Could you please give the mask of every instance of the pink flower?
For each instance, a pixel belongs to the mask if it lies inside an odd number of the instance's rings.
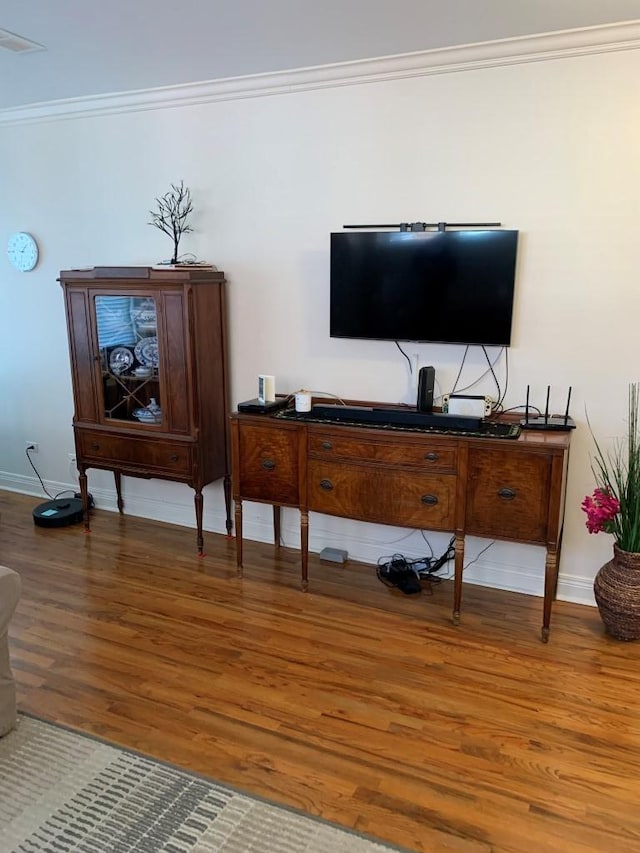
[[[582,503],[581,508],[587,515],[586,525],[589,533],[597,533],[602,531],[610,533],[612,529],[611,523],[620,510],[620,502],[609,491],[601,488],[596,488],[592,496],[586,496]]]

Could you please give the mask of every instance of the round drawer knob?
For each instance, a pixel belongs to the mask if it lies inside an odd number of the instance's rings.
[[[425,459],[429,461],[437,461],[438,457],[438,454],[434,452],[430,452],[426,454],[425,455]]]
[[[100,446],[99,443],[93,441],[91,446],[93,450],[99,450]]]
[[[331,450],[333,446],[331,442],[327,441],[323,441],[321,445],[322,449],[325,450]]]
[[[179,458],[178,455],[179,454],[174,453],[172,454],[171,454],[169,458],[171,462],[177,462]]]
[[[435,506],[438,502],[438,497],[432,494],[426,494],[421,497],[421,502],[426,505],[431,506]]]
[[[275,469],[276,465],[276,464],[273,460],[269,459],[265,459],[262,463],[262,467],[266,470],[270,471]]]
[[[323,490],[327,491],[331,491],[334,487],[331,481],[327,479],[324,479],[320,481],[320,486]]]
[[[499,489],[497,495],[503,500],[507,500],[509,501],[515,499],[516,495],[516,491],[512,489],[507,487],[502,487],[504,488]]]

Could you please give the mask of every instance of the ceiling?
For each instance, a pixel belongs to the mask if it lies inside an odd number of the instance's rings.
[[[16,53],[0,47],[0,110],[53,100],[82,97],[301,68],[640,19],[640,0],[390,0],[182,0],[170,3],[165,0],[1,0],[0,28],[44,46],[44,50]]]

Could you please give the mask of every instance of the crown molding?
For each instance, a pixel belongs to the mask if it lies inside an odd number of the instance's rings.
[[[355,61],[276,72],[234,77],[194,83],[94,96],[51,101],[0,110],[0,125],[22,124],[198,105],[222,101],[280,95],[334,87],[355,85],[561,59],[640,48],[640,19],[627,22],[540,34]]]

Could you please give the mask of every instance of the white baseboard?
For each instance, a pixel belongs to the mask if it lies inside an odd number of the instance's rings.
[[[169,495],[169,490],[155,489],[157,497],[143,496],[125,490],[125,514],[190,527],[195,526],[195,511],[193,499],[193,491],[185,485],[184,490],[185,500],[174,500]],[[0,472],[0,489],[40,497],[43,502],[50,499],[45,495],[39,482],[36,478]],[[213,498],[206,494],[203,511],[203,529],[210,532],[226,533],[226,517],[223,498]],[[117,512],[117,497],[115,489],[97,487],[90,482],[89,489],[97,508]],[[78,492],[78,484],[68,484],[46,480],[45,485],[48,492],[53,496],[63,492]],[[217,484],[205,488],[205,494],[216,489]],[[162,481],[155,480],[155,484],[160,485]]]
[[[475,562],[476,557],[491,541],[469,536],[466,546],[464,582],[492,588],[501,589],[542,597],[544,593],[544,579],[545,549],[541,546],[521,546],[511,545],[511,549],[526,553],[529,563],[492,558],[490,549]],[[398,550],[409,559],[416,559],[425,555],[424,543],[416,536],[411,542],[410,532],[405,531],[397,548],[389,546],[378,537],[370,539],[358,534],[357,530],[375,527],[351,522],[348,536],[332,531],[326,517],[311,513],[308,547],[312,553],[318,553],[325,547],[337,548],[347,550],[350,558],[365,563],[376,565],[382,554],[391,554]],[[566,575],[560,571],[558,580],[557,599],[595,607],[592,578]],[[246,539],[264,542],[273,542],[272,516],[268,506],[262,504],[260,516],[243,519],[243,534]],[[285,546],[300,549],[300,539],[295,510],[283,510],[282,539]],[[376,532],[391,530],[397,532],[395,528],[375,526]],[[416,549],[417,541],[421,547]]]
[[[498,547],[486,548],[490,541],[469,537],[466,543],[464,582],[536,596],[543,596],[545,551],[543,547],[496,543]],[[351,559],[376,566],[382,554],[391,554],[399,551],[412,560],[425,556],[425,543],[418,533],[411,531],[330,518],[311,513],[309,547],[311,552],[318,553],[325,547],[346,549]],[[194,527],[194,506],[192,500],[174,500],[160,490],[158,498],[127,493],[125,512],[129,515],[190,527]],[[244,503],[243,534],[246,539],[261,542],[274,542],[271,505]],[[594,606],[593,579],[560,573],[557,594],[559,600]],[[203,527],[205,531],[226,534],[226,518],[222,496],[204,500]],[[0,472],[0,489],[37,496],[42,494],[42,488],[36,478]],[[282,509],[282,538],[284,546],[300,549],[299,515],[296,510]],[[90,487],[97,508],[117,512],[116,490]],[[77,491],[77,484],[46,482],[46,488],[52,496],[68,490]],[[449,537],[443,534],[433,534],[443,545],[438,545],[443,552]],[[222,484],[212,484],[205,491],[222,491]],[[508,555],[498,553],[506,548]]]

